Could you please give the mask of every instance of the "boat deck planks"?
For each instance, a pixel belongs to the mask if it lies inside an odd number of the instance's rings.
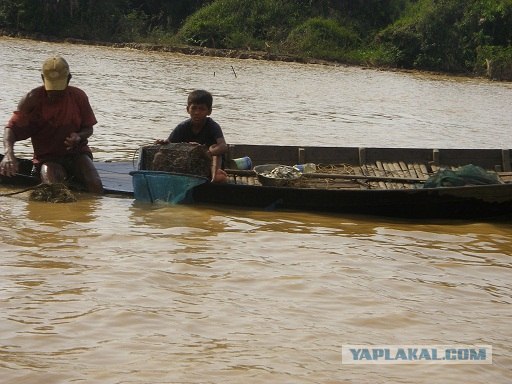
[[[327,165],[322,165],[317,169],[317,173],[306,175],[295,187],[300,188],[343,189],[413,189],[421,187],[421,182],[428,178],[429,174],[423,174],[420,170],[419,164],[391,163],[376,162],[375,164],[364,164],[360,166],[354,166],[345,164]],[[229,174],[229,182],[233,184],[250,185],[262,186],[255,175],[239,174],[247,171],[228,170]],[[364,179],[364,176],[390,178],[404,179],[404,183],[399,180],[383,181],[378,180]],[[335,177],[342,175],[343,179]],[[353,175],[356,179],[349,179]],[[328,177],[331,173],[334,177]],[[414,169],[417,168],[418,172]]]
[[[331,168],[331,172],[340,174],[338,169],[342,168],[347,175],[386,177],[394,177],[415,178],[426,180],[429,176],[426,166],[416,163],[409,163],[401,162],[389,163],[377,161],[375,164],[365,164],[361,166],[352,166],[343,168],[339,166]],[[296,186],[302,188],[341,189],[408,189],[421,188],[422,183],[408,183],[358,180],[343,180],[325,177],[327,178],[309,179]],[[95,164],[102,180],[106,191],[112,193],[129,194],[133,193],[132,179],[128,172],[136,170],[132,162],[96,162]],[[261,185],[256,176],[234,175],[229,175],[229,183],[243,185]],[[501,179],[505,182],[512,182],[512,172],[500,172]],[[326,168],[323,168],[321,172],[326,173]],[[434,166],[433,169],[439,169]]]
[[[95,162],[95,165],[102,180],[104,188],[107,193],[116,193],[129,195],[133,194],[132,178],[129,173],[131,171],[136,170],[132,162]]]

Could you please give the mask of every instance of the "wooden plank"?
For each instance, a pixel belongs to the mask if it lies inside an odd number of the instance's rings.
[[[411,148],[371,148],[367,147],[365,151],[366,153],[366,163],[371,164],[375,163],[376,161],[387,162],[399,161],[400,160],[407,162],[416,162],[420,163],[432,160],[431,149]]]
[[[357,180],[369,180],[373,181],[396,182],[408,182],[406,183],[422,182],[422,179],[414,178],[399,177],[387,176],[376,176],[354,175],[341,174],[321,173],[306,173],[302,175],[304,178],[323,179],[327,179],[331,178],[334,179]],[[236,170],[226,169],[225,171],[230,175],[235,175],[253,176],[257,174],[252,170]]]
[[[298,148],[298,159],[297,164],[304,164],[306,161],[306,151],[303,147],[299,147],[301,148]]]
[[[366,164],[363,164],[359,166],[355,166],[352,168],[354,176],[355,175],[365,175],[365,173],[362,169],[366,167]],[[358,184],[360,189],[370,189],[371,187],[371,183],[368,181],[361,180],[356,183]]]
[[[396,175],[396,171],[392,162],[388,162],[390,163],[383,163],[384,167],[386,171],[386,176],[389,177],[395,177]],[[397,182],[393,182],[392,187],[394,189],[400,189],[401,187],[401,185]]]
[[[372,182],[365,180],[362,179],[357,181],[357,184],[359,184],[359,189],[375,189],[376,185],[372,186]],[[353,168],[354,175],[358,175],[362,176],[366,175],[362,168],[367,166],[365,164]]]
[[[508,172],[512,171],[511,162],[510,151],[507,149],[503,149],[502,152],[502,170],[506,172]]]
[[[409,167],[409,165],[402,161],[400,161],[399,164],[400,168],[402,171],[405,177],[410,178],[418,178],[413,168],[412,171]],[[414,188],[414,186],[410,184],[406,185],[403,185],[407,188]]]
[[[422,174],[420,168],[419,170],[419,165],[417,168],[417,164],[413,163],[414,164],[407,164],[411,177],[416,177],[421,179],[422,178]]]
[[[305,179],[306,182],[298,186],[300,187],[305,188],[335,189],[360,189],[361,183],[351,180],[343,180],[337,179],[328,178],[324,179]]]
[[[429,173],[427,166],[424,164],[419,164],[419,167],[424,177],[427,178],[430,176]]]
[[[277,164],[292,165],[297,163],[298,157],[298,146],[276,146],[254,145],[244,145],[238,144],[230,148],[230,158],[238,158],[246,156],[250,157],[254,165],[269,164]]]
[[[375,171],[376,175],[381,177],[385,177],[386,174],[384,164],[380,161],[376,161],[376,167]],[[384,182],[384,189],[393,189],[393,188],[392,184],[388,182]]]
[[[393,174],[399,177],[403,178],[405,177],[405,173],[402,170],[398,162],[394,162],[390,164],[390,166],[393,170]],[[405,184],[401,183],[400,182],[397,186],[402,189],[408,188]]]
[[[367,166],[369,165],[365,164],[360,166],[360,171],[362,175],[366,175],[366,176],[370,175],[373,176],[376,174]],[[371,189],[375,189],[379,188],[379,183],[375,181],[372,181],[368,180],[367,183],[369,188]]]
[[[360,147],[358,150],[359,156],[359,164],[360,166],[364,164],[366,164],[366,149],[364,147]]]
[[[306,174],[304,178],[311,179],[328,179],[341,181],[346,179],[347,185],[343,184],[343,188],[348,187],[350,185],[360,189],[393,188],[393,182],[409,183],[421,183],[424,179],[412,177],[399,178],[387,176],[380,176],[385,173],[377,173],[377,166],[364,165],[356,168],[357,175],[337,174],[328,174],[318,173]],[[132,162],[102,163],[95,163],[105,188],[108,192],[133,193],[132,179],[128,172],[134,170],[134,166]],[[231,170],[227,169],[228,175],[233,178],[233,182],[237,184],[256,185],[260,185],[253,170]]]
[[[358,175],[364,175],[364,169],[366,169],[366,164],[358,166],[355,166],[352,168],[353,172],[353,174]]]
[[[390,176],[388,175],[393,175],[393,168],[392,164],[387,162],[383,162],[382,164],[385,171],[385,176],[388,177]],[[388,189],[399,189],[399,185],[396,183],[392,181],[388,181],[390,182],[386,182]]]
[[[228,157],[235,158],[249,156],[256,165],[268,163],[281,163],[287,165],[296,164],[298,159],[298,149],[302,147],[305,151],[305,161],[316,163],[346,163],[356,165],[360,164],[362,158],[366,164],[372,164],[377,161],[386,162],[404,161],[406,163],[413,163],[426,164],[430,161],[437,161],[437,166],[459,166],[471,163],[487,169],[493,169],[497,165],[503,166],[503,149],[442,149],[414,148],[366,148],[362,149],[355,147],[331,147],[268,145],[255,145],[237,144],[230,146]]]
[[[420,164],[415,163],[413,164],[408,164],[409,169],[412,177],[416,177],[422,180],[426,180],[426,178],[423,174],[423,172],[420,166]],[[419,185],[415,185],[414,188],[422,188],[422,185],[418,184]]]
[[[377,163],[372,168],[372,172],[376,177],[380,175],[382,175],[381,170],[379,170],[379,167]],[[387,189],[387,186],[385,182],[381,181],[378,182],[378,187],[382,189]],[[382,165],[383,164],[379,165],[382,166]]]
[[[317,164],[343,164],[359,165],[359,149],[356,147],[325,147],[303,146],[306,150],[306,162],[311,162]]]
[[[512,182],[512,172],[498,172],[498,175],[503,182],[508,183]]]
[[[393,176],[403,177],[405,175],[400,166],[398,162],[392,162],[391,164],[390,162],[390,167],[393,171]]]
[[[398,164],[403,173],[404,176],[407,177],[414,177],[416,178],[417,176],[414,171],[412,174],[411,171],[408,166],[404,161],[400,161]]]
[[[416,177],[423,180],[424,179],[423,174],[420,168],[419,164],[415,163],[413,164],[407,164],[408,167],[411,175],[411,177]],[[413,188],[420,188],[423,186],[419,185],[414,185]]]
[[[95,162],[94,164],[102,181],[105,192],[110,193],[129,194],[133,193],[132,176],[128,173],[135,170],[135,165],[131,162]]]
[[[438,149],[433,149],[432,153],[432,157],[433,165],[438,166],[439,166],[440,162],[440,154]]]
[[[502,165],[502,149],[439,149],[439,166],[450,167],[454,167],[472,164],[479,166],[485,169],[494,169],[496,165]]]

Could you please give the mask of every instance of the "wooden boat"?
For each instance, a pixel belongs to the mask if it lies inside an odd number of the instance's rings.
[[[303,175],[299,182],[291,186],[264,186],[253,170],[227,169],[229,178],[227,183],[220,184],[210,183],[201,184],[191,189],[188,200],[196,203],[217,204],[265,209],[287,209],[416,218],[447,218],[452,219],[485,218],[512,215],[512,167],[509,149],[441,149],[327,147],[246,145],[230,145],[226,164],[233,164],[232,160],[247,156],[251,158],[253,165],[274,164],[290,165],[312,163],[317,164],[317,172]],[[424,188],[425,181],[442,169],[455,169],[470,164],[480,167],[499,176],[497,183],[482,185],[469,185],[446,187]],[[106,193],[133,196],[132,182],[129,173],[137,168],[130,162],[96,163],[104,184]],[[22,185],[33,179],[27,173],[28,166],[23,166],[17,184]],[[5,177],[0,179],[0,183],[10,182]]]

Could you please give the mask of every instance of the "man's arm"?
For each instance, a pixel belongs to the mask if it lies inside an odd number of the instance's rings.
[[[16,141],[15,136],[13,130],[9,127],[5,127],[4,132],[3,144],[5,153],[3,158],[0,164],[0,175],[9,176],[14,176],[18,171],[18,163],[15,157],[14,152],[14,144]]]
[[[73,148],[77,145],[82,141],[89,138],[93,133],[93,128],[94,127],[91,126],[87,127],[82,127],[79,132],[72,132],[65,140],[65,144],[67,149],[69,150]]]

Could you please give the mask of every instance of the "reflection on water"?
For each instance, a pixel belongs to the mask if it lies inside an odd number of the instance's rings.
[[[75,194],[79,199],[77,204],[58,203],[54,204],[49,204],[44,202],[32,201],[28,201],[26,206],[27,218],[38,223],[40,225],[51,225],[60,228],[68,223],[79,222],[89,222],[95,219],[96,215],[97,203],[92,197],[82,197],[76,194]]]
[[[510,353],[512,224],[510,220],[497,223],[398,220],[382,218],[291,212],[269,212],[205,206],[153,206],[135,203],[130,199],[81,195],[75,204],[49,204],[29,201],[25,194],[0,198],[0,292],[2,336],[0,343],[0,373],[3,383],[271,383],[394,383],[461,382],[471,375],[475,382],[509,383]],[[214,115],[222,122],[231,142],[340,145],[491,146],[509,146],[509,85],[483,81],[380,72],[348,68],[190,57],[177,55],[40,43],[0,38],[1,118],[6,119],[19,97],[38,81],[40,60],[54,50],[71,57],[75,82],[87,91],[101,120],[92,142],[100,159],[131,159],[135,147],[156,137],[164,137],[183,116],[187,91],[196,87],[213,89],[216,99]],[[350,366],[341,364],[341,347],[346,344],[490,344],[493,348],[493,365],[419,366]],[[19,153],[30,153],[30,143],[18,144]],[[238,77],[234,78],[230,65],[234,64]]]

